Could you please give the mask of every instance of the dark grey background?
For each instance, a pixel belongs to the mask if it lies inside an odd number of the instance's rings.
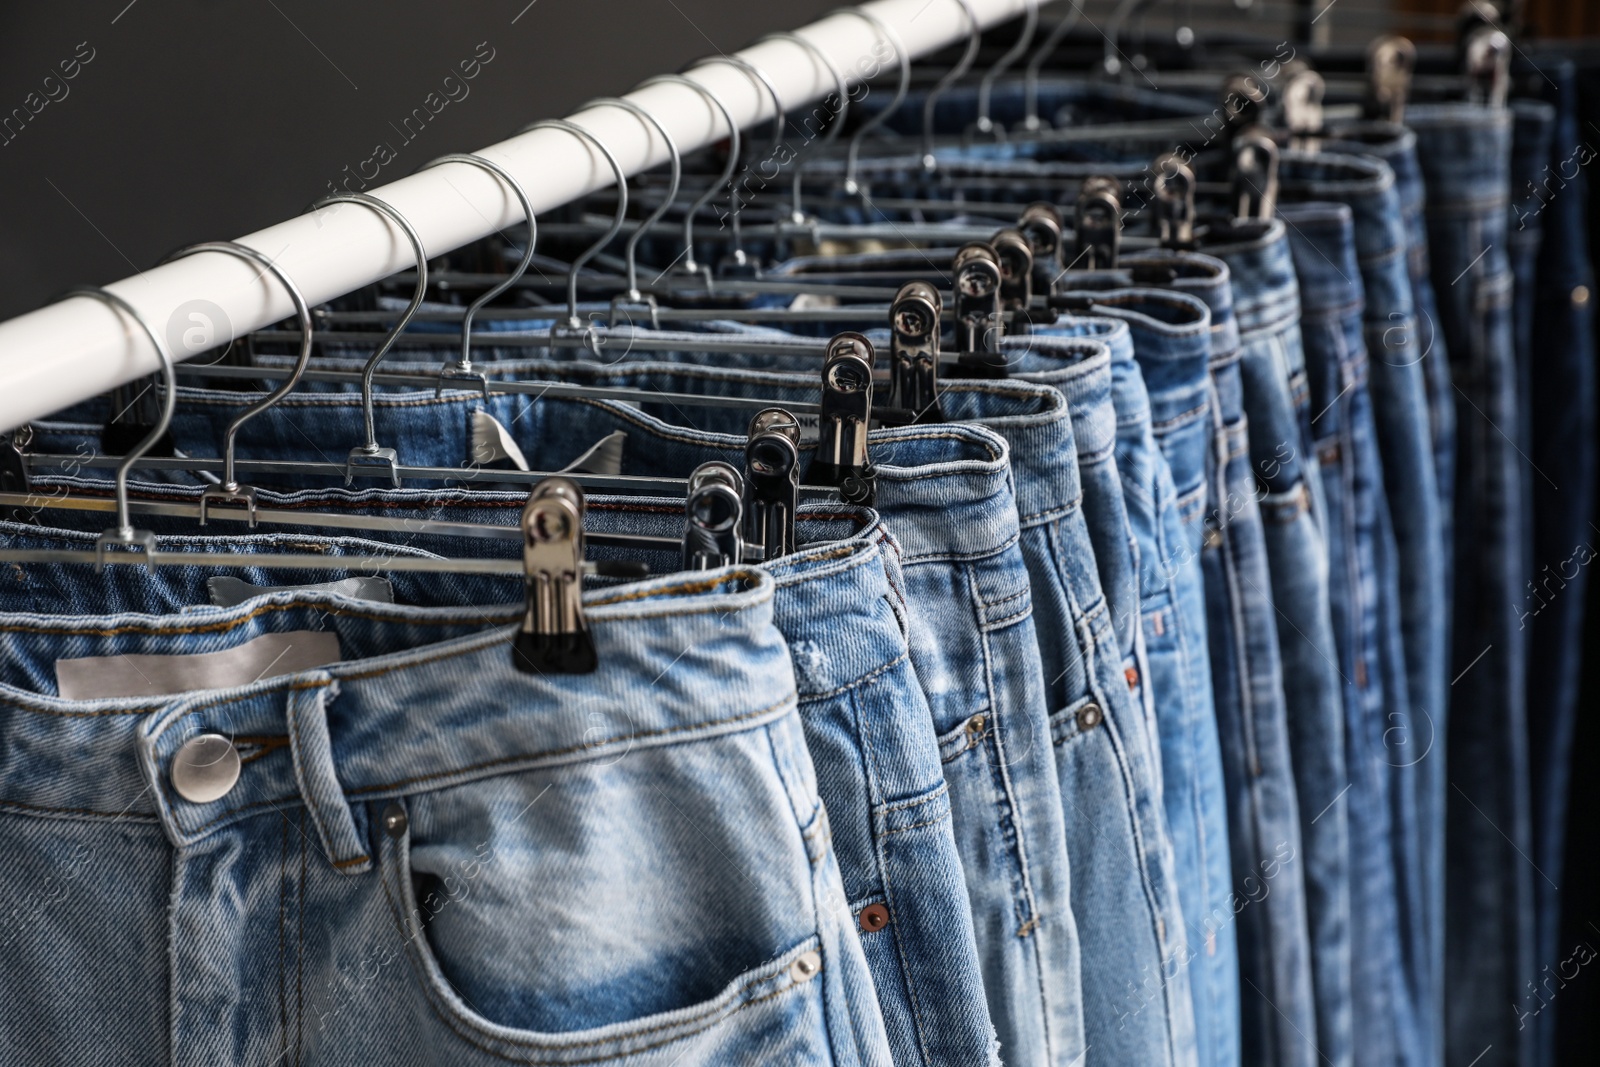
[[[496,52],[463,99],[448,104],[386,169],[379,183],[403,176],[439,154],[481,148],[540,118],[563,116],[592,96],[621,93],[652,74],[671,71],[700,56],[738,50],[763,33],[803,25],[839,4],[835,0],[471,0],[94,0],[83,3],[9,3],[0,18],[0,118],[45,96],[45,77],[54,96],[0,151],[0,319],[31,309],[71,284],[108,282],[135,273],[187,242],[235,237],[300,213],[343,169],[369,157],[377,142],[402,143],[392,128],[484,41]],[[59,67],[86,41],[95,55],[62,90]]]

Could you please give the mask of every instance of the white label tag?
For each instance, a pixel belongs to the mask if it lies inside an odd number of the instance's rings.
[[[262,635],[232,649],[189,655],[123,655],[59,660],[55,663],[59,696],[70,701],[172,695],[199,690],[230,688],[335,663],[342,659],[338,636],[334,632],[296,631]]]
[[[394,603],[393,583],[385,579],[373,577],[356,577],[328,583],[294,586],[258,586],[233,577],[212,577],[207,579],[208,592],[213,606],[232,607],[254,597],[277,592],[331,592],[359,599],[383,603]]]

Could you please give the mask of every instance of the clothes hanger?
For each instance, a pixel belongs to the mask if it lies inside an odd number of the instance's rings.
[[[755,43],[759,44],[779,40],[791,42],[804,48],[829,72],[835,82],[835,92],[839,101],[838,110],[830,115],[821,146],[822,151],[835,143],[848,118],[849,112],[848,84],[844,74],[822,49],[808,39],[789,31],[767,34]],[[799,227],[809,222],[802,203],[802,184],[805,160],[796,158],[792,188],[792,206],[789,220]]]
[[[938,98],[970,69],[981,46],[981,23],[969,0],[956,0],[966,17],[970,31],[965,51],[955,66],[938,81],[925,98],[923,108],[923,150],[922,163],[925,170],[931,172],[938,168],[938,161],[934,153],[934,112]]]
[[[884,123],[901,106],[909,91],[911,75],[911,58],[899,36],[887,23],[875,14],[863,8],[847,8],[834,9],[829,15],[846,14],[866,20],[893,49],[899,66],[899,78],[897,92],[888,106],[862,123],[856,130],[848,143],[844,178],[842,187],[844,192],[853,196],[863,193],[856,177],[860,149],[865,137]]]
[[[1077,0],[1073,0],[1071,12],[1059,21],[1043,43],[1030,59],[1024,77],[1025,105],[1025,116],[1022,126],[1025,131],[1034,132],[1044,129],[1047,125],[1038,116],[1038,89],[1043,65],[1082,18],[1082,8]]]
[[[978,117],[970,132],[1002,139],[1004,131],[995,124],[989,114],[991,97],[995,83],[1028,50],[1036,33],[1039,19],[1039,0],[1025,0],[1025,22],[1016,44],[1001,57],[985,75],[980,83],[978,93]]]

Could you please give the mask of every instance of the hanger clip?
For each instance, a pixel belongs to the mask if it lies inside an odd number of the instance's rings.
[[[1155,192],[1160,244],[1165,248],[1177,250],[1193,250],[1195,246],[1194,228],[1196,179],[1193,170],[1175,154],[1167,153],[1154,160],[1153,192]]]
[[[1409,39],[1396,35],[1385,35],[1374,39],[1369,46],[1367,54],[1368,81],[1363,109],[1367,118],[1397,123],[1403,122],[1405,108],[1409,94],[1417,56],[1416,47]]]
[[[1004,321],[1001,311],[1002,268],[996,251],[988,243],[976,242],[964,246],[957,252],[953,266],[953,285],[956,340],[959,353],[951,376],[959,378],[1005,378],[1007,373],[1000,342],[1004,335]]]
[[[1017,228],[1028,242],[1033,255],[1033,291],[1048,295],[1065,270],[1064,222],[1058,209],[1052,203],[1036,202],[1025,209],[1019,220]]]
[[[32,440],[33,432],[30,426],[24,425],[11,432],[0,434],[0,491],[7,493],[30,494],[30,476],[27,459],[27,449]],[[25,508],[10,508],[0,512],[0,518],[12,522],[37,524],[37,518]]]
[[[1027,324],[1025,314],[1031,306],[1033,293],[1033,252],[1029,242],[1019,229],[1009,227],[995,234],[989,243],[995,252],[1001,268],[1000,296],[1002,309],[1009,312],[1022,312],[1025,316],[1020,320],[1024,328]]]
[[[1471,32],[1465,42],[1465,71],[1469,84],[1469,102],[1496,109],[1505,107],[1509,93],[1511,49],[1510,39],[1502,30],[1491,25],[1483,25]]]
[[[744,544],[742,539],[744,490],[742,477],[737,469],[724,462],[712,461],[699,465],[690,475],[685,510],[686,519],[683,543],[683,570],[700,571],[741,563],[744,557]]]
[[[1268,97],[1268,88],[1261,79],[1251,72],[1236,72],[1226,77],[1222,86],[1222,108],[1228,130],[1233,133],[1260,124],[1262,120],[1262,113]]]
[[[585,619],[582,604],[582,580],[585,570],[585,545],[583,529],[585,501],[582,489],[572,480],[557,476],[540,481],[531,492],[521,520],[526,601],[523,620],[513,643],[513,662],[521,672],[533,674],[588,674],[598,669],[596,649]]]
[[[891,345],[889,405],[876,413],[881,424],[888,425],[906,425],[943,422],[938,395],[938,368],[942,322],[942,300],[937,288],[924,281],[913,281],[900,288],[890,308]]]
[[[795,523],[798,505],[800,427],[794,415],[781,408],[770,408],[759,412],[751,421],[746,449],[746,465],[744,479],[744,540],[763,547],[763,561],[769,561],[791,554],[795,548]]]
[[[1277,193],[1279,152],[1276,143],[1259,126],[1239,132],[1233,143],[1233,174],[1232,191],[1236,219],[1270,219],[1274,216]]]
[[[822,372],[822,396],[819,424],[819,447],[805,480],[810,484],[837,487],[846,503],[871,507],[875,494],[875,472],[868,453],[868,436],[872,415],[873,369],[876,351],[866,337],[857,333],[842,333],[830,342]]]
[[[1285,83],[1281,92],[1284,124],[1290,132],[1289,147],[1294,150],[1314,153],[1318,150],[1324,129],[1323,102],[1326,87],[1323,77],[1306,65],[1292,74]]]
[[[1118,179],[1102,176],[1086,178],[1078,194],[1076,209],[1078,253],[1073,262],[1075,266],[1090,270],[1114,269],[1118,262],[1121,228],[1121,187]]]

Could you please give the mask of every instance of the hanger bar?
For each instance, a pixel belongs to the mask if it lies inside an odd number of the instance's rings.
[[[567,477],[588,489],[619,492],[628,491],[661,496],[686,496],[689,479],[675,478],[491,469],[478,466],[438,467],[400,466],[396,468],[402,479],[452,482],[465,485],[488,483],[531,486],[553,476]],[[310,461],[267,461],[240,459],[235,464],[237,472],[332,478],[342,482],[346,476],[345,464]],[[145,456],[134,462],[131,469],[221,473],[224,464],[221,458]],[[122,457],[35,453],[24,454],[29,464],[53,464],[64,470],[70,463],[80,469],[115,469],[122,461]],[[356,478],[388,480],[390,468],[357,465],[352,472]],[[800,492],[814,498],[838,500],[835,487],[801,485]],[[224,509],[213,505],[207,515],[221,515]],[[41,498],[30,497],[35,507]]]
[[[250,554],[162,550],[153,554],[156,564],[241,569],[247,568],[328,571],[441,573],[521,576],[524,572],[522,559],[462,559],[400,556],[387,554],[372,556],[329,556],[321,554]],[[45,549],[21,550],[0,548],[0,563],[28,563],[97,565],[97,554],[93,551]],[[101,558],[105,565],[150,566],[152,555],[143,552],[108,552]]]
[[[447,536],[478,539],[519,541],[522,535],[518,527],[427,519],[342,514],[303,509],[292,510],[258,507],[255,513],[257,523],[350,530],[357,533],[385,533]],[[56,497],[43,494],[0,492],[0,507],[116,514],[116,504],[113,498],[72,494]],[[585,539],[591,544],[624,547],[645,547],[676,551],[681,548],[681,538],[585,531]],[[199,518],[199,505],[130,500],[130,513],[181,518]],[[209,508],[207,520],[248,522],[248,514],[241,509]],[[507,508],[513,515],[520,509]]]
[[[161,364],[151,340],[130,331],[111,308],[73,298],[0,323],[0,428],[11,429],[154,372]],[[413,253],[386,218],[356,205],[344,204],[306,214],[241,238],[275,260],[312,304],[322,304],[413,265]],[[208,350],[288,317],[291,301],[253,266],[218,255],[199,254],[149,270],[111,286],[153,324],[181,321],[194,301],[204,301],[216,309]],[[365,191],[391,204],[411,222],[431,255],[458,248],[525,220],[516,199],[496,176],[466,164],[448,163],[375,187],[347,167],[340,191]],[[592,147],[562,130],[540,128],[475,153],[502,165],[523,186],[536,213],[548,211],[611,184],[612,176]],[[863,7],[893,30],[913,57],[926,55],[969,35],[968,18],[954,0],[875,0]],[[736,53],[739,59],[765,72],[786,108],[797,109],[835,90],[834,79],[806,47],[775,38]],[[889,74],[892,49],[866,19],[839,12],[798,31],[859,82]],[[693,151],[725,136],[721,117],[694,89],[664,81],[627,95],[663,123],[682,152]],[[614,153],[628,175],[665,163],[669,154],[648,126],[621,108],[599,105],[574,116]],[[772,101],[740,70],[727,62],[700,66],[689,76],[723,99],[740,127],[774,119]],[[984,27],[1022,15],[1028,0],[972,0]],[[486,44],[479,45],[476,64],[516,62]],[[186,348],[174,354],[181,360],[200,354]]]
[[[834,322],[857,320],[870,323],[887,324],[888,304],[880,307],[869,305],[845,305],[833,308],[812,308],[794,309],[772,308],[729,309],[719,317],[748,324],[768,324]],[[392,323],[400,313],[386,310],[365,310],[361,311],[324,311],[319,315],[325,325]],[[485,311],[491,321],[553,321],[560,317],[549,308],[504,308]],[[704,322],[708,316],[704,310],[661,307],[650,313],[640,312],[639,318],[651,317],[661,322]],[[460,323],[464,307],[419,311],[413,321]],[[486,348],[493,348],[498,332],[480,329],[474,335],[474,341]],[[317,333],[317,341],[324,343],[337,343],[345,337],[344,333],[331,331]],[[944,321],[953,321],[954,314],[946,308],[943,317]],[[451,338],[452,334],[433,334],[435,338]]]
[[[564,382],[490,380],[489,391],[493,393],[659,403],[706,408],[727,408],[759,411],[773,406],[770,402],[745,398],[662,392],[639,388],[593,386]],[[190,364],[178,366],[179,377],[239,380],[280,379],[290,373],[286,367],[250,367]],[[374,384],[432,389],[441,382],[437,374],[409,374],[380,371],[374,375]],[[303,373],[302,380],[338,384],[360,384],[361,374],[354,372],[310,369]],[[781,354],[796,354],[821,356],[821,351],[814,347],[788,346],[763,346],[763,350]],[[786,402],[783,407],[797,414],[815,414],[821,411],[820,403]],[[459,382],[453,388],[473,392],[480,391]],[[481,367],[493,371],[494,363],[479,363]],[[747,343],[740,351],[749,351]]]

